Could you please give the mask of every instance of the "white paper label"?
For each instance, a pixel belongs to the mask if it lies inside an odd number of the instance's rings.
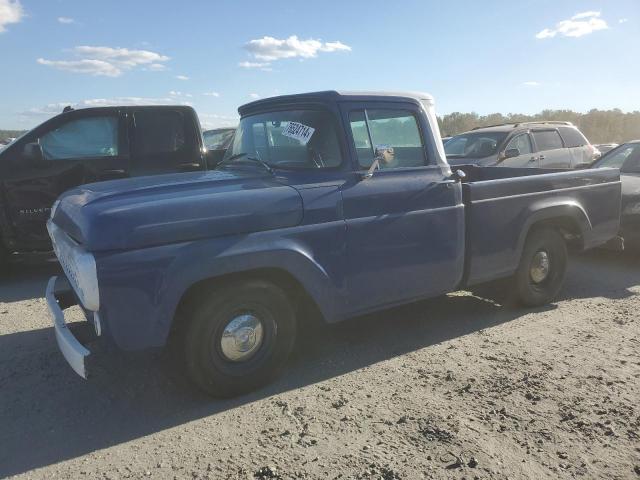
[[[296,139],[302,143],[300,144],[306,145],[314,133],[315,129],[300,123],[294,122],[288,122],[287,126],[283,129],[282,134],[284,136]]]

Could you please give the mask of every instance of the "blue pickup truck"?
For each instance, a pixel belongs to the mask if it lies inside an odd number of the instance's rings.
[[[278,97],[256,101],[238,108],[241,118],[234,140],[217,170],[110,181],[82,186],[63,194],[53,207],[47,227],[66,277],[50,279],[46,294],[59,347],[74,371],[86,378],[91,369],[90,351],[76,339],[65,323],[63,309],[79,302],[99,338],[125,351],[164,346],[173,337],[183,344],[187,372],[198,386],[216,396],[229,396],[252,390],[267,382],[283,367],[294,344],[301,317],[313,307],[328,323],[461,289],[471,289],[501,279],[509,279],[502,288],[523,305],[534,306],[552,302],[563,285],[568,249],[582,250],[598,246],[615,237],[619,227],[621,188],[618,169],[567,171],[466,166],[452,172],[446,161],[431,96],[413,93],[342,93],[331,91]]]

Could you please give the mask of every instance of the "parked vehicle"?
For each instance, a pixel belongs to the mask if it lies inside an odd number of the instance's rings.
[[[592,168],[611,167],[620,169],[622,189],[621,212],[621,225],[620,236],[624,239],[625,247],[635,248],[640,247],[640,140],[636,140],[621,145],[610,151],[599,160],[593,164]]]
[[[602,155],[615,148],[619,145],[615,143],[608,143],[604,144],[597,144],[593,146],[600,151]]]
[[[452,174],[438,132],[432,97],[425,94],[349,94],[321,92],[263,99],[240,107],[241,119],[233,143],[217,171],[113,181],[79,187],[64,194],[54,206],[48,227],[67,280],[51,278],[46,293],[59,347],[73,369],[86,379],[90,352],[66,329],[63,308],[78,300],[99,336],[126,351],[165,345],[170,337],[184,345],[187,370],[195,383],[213,395],[228,396],[251,390],[268,381],[284,364],[294,343],[299,321],[311,307],[328,323],[508,277],[507,292],[524,305],[541,305],[554,300],[562,285],[567,263],[567,248],[588,249],[608,241],[619,231],[620,177],[617,169],[566,171],[467,166]]]
[[[70,188],[86,183],[113,179],[184,171],[205,170],[206,157],[198,118],[192,107],[178,106],[134,106],[89,108],[74,110],[70,108],[23,135],[0,152],[0,263],[11,253],[51,251],[51,243],[45,227],[52,204],[59,195]]]
[[[203,137],[205,145],[209,152],[208,166],[211,168],[215,167],[222,159],[227,149],[233,141],[233,136],[236,128],[221,128],[217,129],[207,130],[203,132]]]
[[[541,121],[480,127],[454,137],[445,145],[445,151],[450,165],[473,164],[481,166],[529,167],[542,168],[574,168],[579,165],[591,163],[600,156],[600,152],[592,146],[580,130],[569,122]]]

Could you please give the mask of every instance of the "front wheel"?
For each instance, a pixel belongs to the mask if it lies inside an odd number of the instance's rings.
[[[522,254],[519,266],[515,276],[515,296],[518,301],[527,306],[540,306],[549,303],[555,299],[561,289],[565,276],[568,260],[567,248],[563,237],[557,230],[549,228],[542,228],[533,231],[527,238]]]
[[[268,383],[283,367],[292,349],[295,340],[296,326],[294,311],[286,295],[280,287],[262,280],[252,280],[232,284],[213,291],[192,308],[185,335],[185,350],[187,370],[193,381],[201,388],[213,396],[228,397],[248,392]]]

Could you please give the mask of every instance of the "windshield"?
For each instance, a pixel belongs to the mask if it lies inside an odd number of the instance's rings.
[[[228,149],[222,161],[241,162],[253,156],[273,168],[295,168],[299,169],[336,167],[342,163],[342,157],[333,116],[328,112],[321,110],[287,110],[253,115],[242,118],[236,131],[233,143]]]
[[[225,148],[227,144],[231,139],[233,135],[234,131],[233,129],[227,129],[225,130],[209,130],[203,132],[203,137],[205,145],[208,149],[212,150]]]
[[[622,145],[608,152],[598,161],[594,165],[594,167],[609,167],[621,169],[628,158],[636,158],[640,157],[640,143],[633,143],[631,144]]]
[[[507,132],[477,132],[473,133],[467,133],[455,136],[445,143],[445,152],[448,157],[465,158],[482,158],[496,154],[499,146],[507,136]]]

